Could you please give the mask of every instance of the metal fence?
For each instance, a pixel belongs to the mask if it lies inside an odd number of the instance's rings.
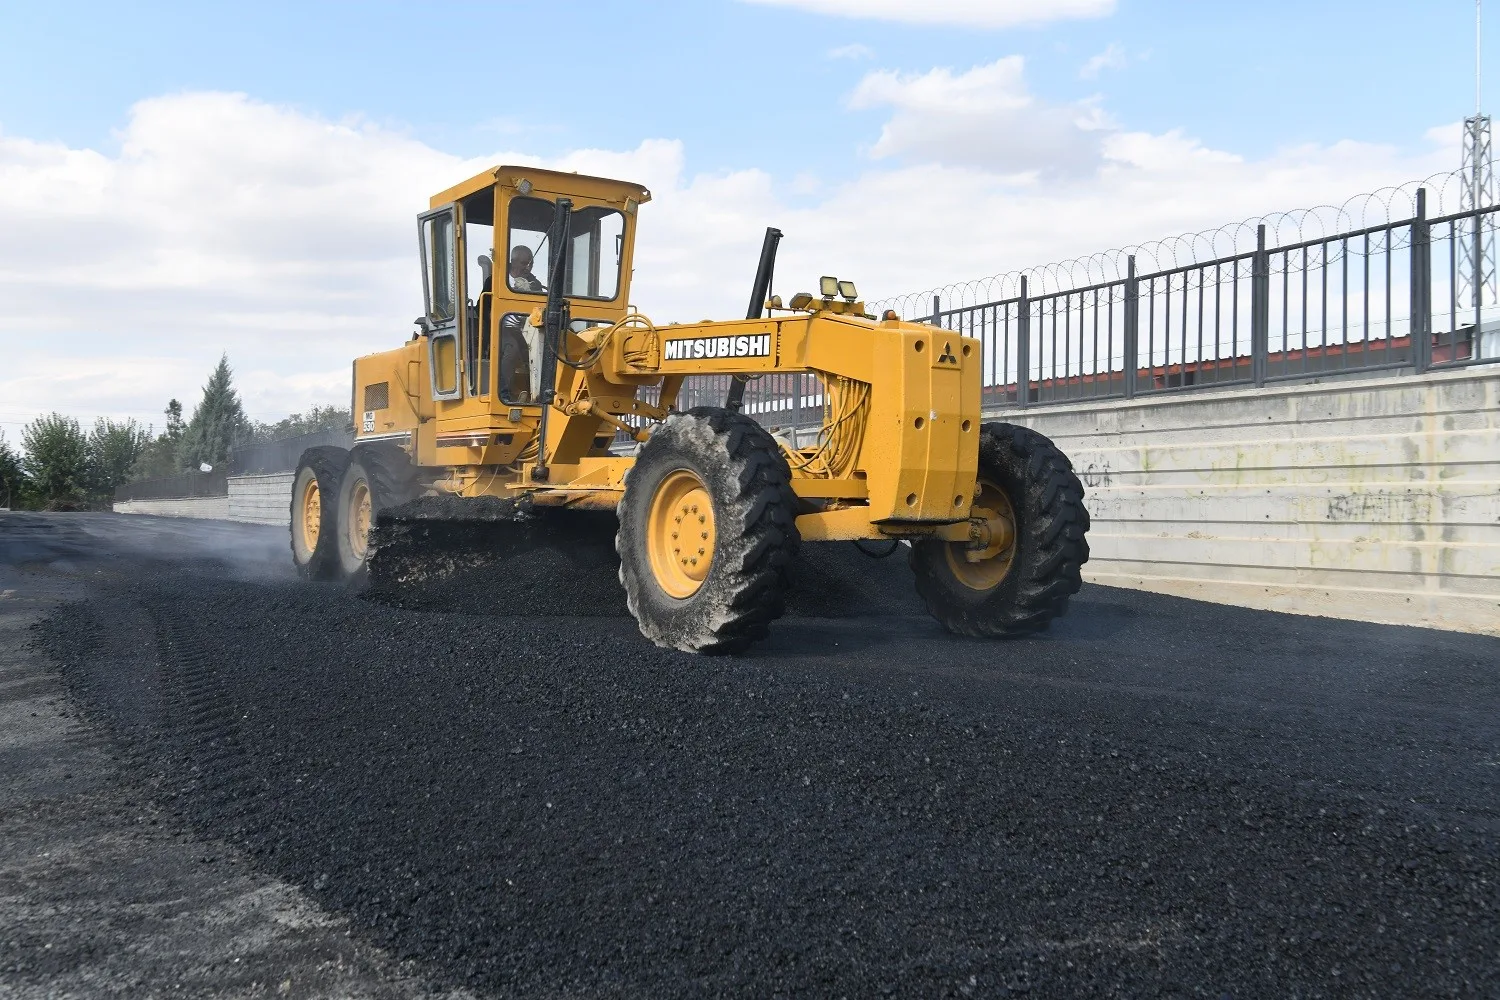
[[[1220,386],[1261,386],[1283,380],[1400,370],[1422,372],[1500,360],[1500,318],[1493,271],[1473,272],[1491,259],[1498,206],[1429,218],[1425,188],[1417,190],[1412,217],[1270,247],[1265,223],[1257,225],[1255,249],[1138,274],[1135,254],[1126,255],[1123,277],[1033,295],[1028,275],[1020,275],[1016,295],[947,309],[936,295],[926,316],[907,316],[980,339],[983,346],[983,403],[1016,406],[1123,398]]]
[[[117,487],[113,499],[117,502],[137,500],[176,499],[228,496],[227,473],[220,471],[207,473],[189,472],[176,476],[127,484]]]
[[[1500,205],[1429,216],[1429,193],[1450,207],[1461,198],[1462,178],[1455,174],[1353,197],[1342,205],[1290,212],[1120,251],[870,303],[875,313],[892,307],[906,319],[931,323],[981,340],[983,403],[987,407],[1017,407],[1094,400],[1123,399],[1220,387],[1257,387],[1280,382],[1388,372],[1419,372],[1500,361],[1500,304],[1495,275],[1495,237]],[[822,382],[813,374],[774,374],[749,381],[742,409],[767,426],[785,429],[816,427],[822,420]],[[729,384],[727,376],[687,378],[676,406],[722,405]]]
[[[346,448],[353,447],[354,433],[350,430],[315,432],[257,445],[247,446],[235,449],[231,453],[229,465],[231,474],[269,474],[295,471],[299,460],[304,450],[311,447],[328,445]]]
[[[200,498],[205,497],[228,496],[227,476],[294,472],[302,452],[307,448],[322,445],[332,445],[347,448],[353,444],[353,431],[329,431],[312,433],[232,450],[228,468],[207,473],[192,471],[175,476],[127,484],[117,487],[114,494],[115,501]]]
[[[805,373],[775,373],[748,379],[740,410],[768,428],[789,430],[820,425],[823,421],[823,388],[817,376]],[[677,411],[686,411],[698,406],[724,406],[732,376],[690,376],[685,379],[673,408]],[[660,386],[649,386],[639,389],[640,398],[651,403],[659,402]],[[616,448],[629,448],[635,442],[621,431],[615,438]],[[629,425],[639,427],[648,422],[643,418],[626,415],[623,419]]]

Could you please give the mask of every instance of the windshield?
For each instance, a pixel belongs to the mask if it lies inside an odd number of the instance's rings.
[[[617,210],[589,205],[572,211],[568,256],[565,265],[564,294],[571,298],[611,300],[618,296],[625,222],[623,214]],[[509,242],[507,254],[507,284],[512,292],[541,295],[547,294],[546,280],[550,253],[548,231],[553,221],[554,204],[546,199],[524,197],[511,200],[509,215]]]

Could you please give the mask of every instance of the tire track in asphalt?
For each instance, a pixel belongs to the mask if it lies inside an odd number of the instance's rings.
[[[644,645],[628,619],[559,617],[556,610],[598,581],[538,579],[526,597],[547,613],[530,614],[514,594],[482,615],[385,607],[330,588],[173,574],[141,578],[137,593],[162,624],[171,693],[140,751],[166,762],[183,812],[205,838],[226,837],[398,956],[486,994],[629,996],[788,995],[1412,996],[1495,992],[1497,848],[1490,823],[1500,796],[1492,766],[1500,692],[1493,640],[1226,609],[1149,595],[1087,589],[1047,636],[1001,644],[955,640],[905,612],[902,566],[858,559],[869,618],[788,619],[754,656],[708,662]],[[112,659],[71,642],[67,611],[54,618],[47,640],[81,681]]]

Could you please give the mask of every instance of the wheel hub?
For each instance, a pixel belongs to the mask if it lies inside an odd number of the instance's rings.
[[[696,593],[708,575],[712,564],[716,538],[712,499],[702,481],[691,470],[679,469],[664,478],[653,497],[648,521],[647,546],[652,570],[657,583],[671,597],[684,599]]]
[[[982,478],[976,487],[968,540],[948,543],[946,553],[947,561],[956,578],[969,589],[983,591],[993,589],[1008,575],[1015,555],[1015,513],[1008,495],[997,484]]]
[[[303,545],[306,552],[311,553],[316,550],[321,531],[321,493],[316,476],[309,478],[303,490],[301,506],[301,530]]]
[[[350,494],[350,506],[348,522],[350,550],[357,559],[361,560],[365,559],[368,543],[368,536],[372,518],[371,494],[367,482],[362,479],[355,483]]]

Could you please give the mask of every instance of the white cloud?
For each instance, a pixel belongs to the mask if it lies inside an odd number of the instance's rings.
[[[1104,69],[1123,69],[1127,64],[1127,58],[1125,50],[1119,43],[1111,42],[1104,50],[1088,59],[1078,72],[1081,79],[1096,79]]]
[[[875,51],[868,46],[861,43],[852,43],[830,49],[826,54],[827,58],[836,59],[860,60],[873,58]]]
[[[954,165],[969,165],[1011,174],[1039,171],[1045,173],[1076,173],[1097,166],[1102,148],[1104,120],[1096,108],[1086,105],[1049,105],[1034,98],[1025,88],[1023,57],[1011,56],[957,74],[943,67],[918,75],[885,70],[873,72],[862,78],[848,101],[852,108],[891,107],[893,113],[870,152],[876,158],[907,155]]]
[[[90,421],[95,414],[157,420],[169,395],[191,406],[220,351],[228,351],[252,415],[267,420],[318,402],[346,399],[350,358],[402,342],[420,306],[412,222],[431,194],[498,162],[538,163],[537,157],[501,151],[473,161],[451,156],[399,132],[357,121],[329,122],[235,94],[182,94],[137,104],[112,153],[0,136],[0,421],[17,440],[16,420],[54,407]],[[1004,160],[927,155],[905,124],[892,131],[905,165],[878,163],[846,183],[777,182],[761,169],[689,175],[681,142],[650,139],[629,150],[576,150],[547,165],[639,180],[656,195],[643,209],[632,300],[657,321],[732,317],[742,309],[765,225],[785,230],[776,291],[787,295],[830,273],[855,279],[871,299],[1204,228],[1277,209],[1329,202],[1453,166],[1457,148],[1447,142],[1413,152],[1353,142],[1299,147],[1254,160],[1207,147],[1179,133],[1097,132],[1088,166],[1044,179],[1037,171],[1017,175]],[[1019,65],[986,84],[961,75],[881,78],[865,89],[872,106],[892,106],[892,122],[951,101],[960,117],[1042,113],[1018,85]]]
[[[751,3],[796,8],[825,15],[920,24],[953,25],[986,28],[1000,28],[1056,21],[1107,16],[1113,12],[1116,0],[744,0]]]

